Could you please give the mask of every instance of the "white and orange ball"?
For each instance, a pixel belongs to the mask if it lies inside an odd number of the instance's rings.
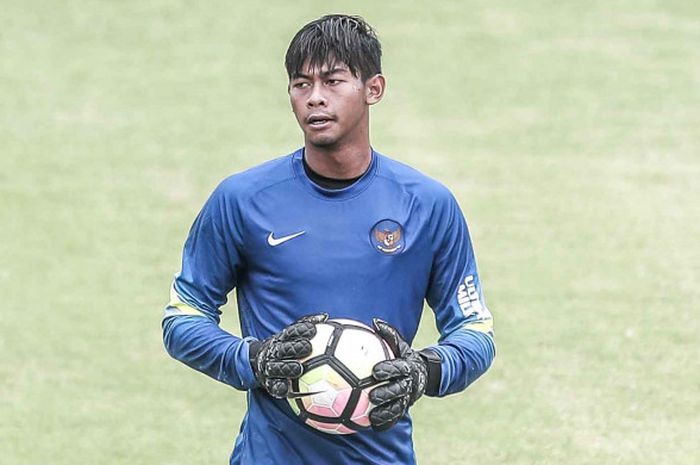
[[[293,398],[289,398],[289,403],[296,414],[308,425],[322,432],[333,434],[351,434],[370,426],[369,413],[374,406],[369,400],[368,392],[378,385],[371,375],[373,366],[381,361],[393,358],[392,352],[383,340],[369,327],[360,322],[347,319],[331,319],[316,325],[317,334],[311,341],[313,349],[311,355],[302,360],[304,367],[304,374],[292,383]]]

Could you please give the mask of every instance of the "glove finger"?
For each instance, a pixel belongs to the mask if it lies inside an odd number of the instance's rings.
[[[286,397],[289,391],[289,384],[287,380],[281,379],[274,379],[272,378],[265,381],[265,388],[271,396],[276,398],[281,399]]]
[[[302,322],[294,323],[286,327],[281,333],[278,338],[279,341],[287,341],[297,339],[312,339],[316,334],[316,330],[315,323],[308,321],[304,321]]]
[[[383,385],[379,386],[370,391],[369,396],[370,402],[376,406],[383,405],[403,397],[410,396],[411,392],[411,383],[410,379],[405,378]]]
[[[401,419],[407,408],[408,401],[406,397],[403,397],[393,402],[377,407],[373,408],[369,414],[370,423],[375,431],[384,431],[392,427]]]
[[[312,353],[312,343],[307,339],[295,339],[297,340],[285,341],[276,341],[274,344],[273,358],[278,359],[298,359],[306,357]]]
[[[314,324],[324,323],[328,319],[329,315],[325,312],[321,312],[321,313],[310,315],[305,316],[296,321],[299,322],[310,322]]]
[[[377,332],[382,339],[384,339],[396,357],[404,357],[410,350],[410,346],[405,341],[394,327],[388,323],[378,318],[373,318],[373,324]]]
[[[301,363],[297,361],[281,361],[273,360],[267,362],[264,367],[264,372],[267,377],[272,378],[280,378],[291,379],[300,377],[303,372],[303,367]]]
[[[391,360],[386,360],[378,363],[373,367],[372,374],[375,380],[382,381],[400,378],[404,378],[410,376],[410,372],[411,372],[409,363],[405,360],[401,359],[393,359]]]

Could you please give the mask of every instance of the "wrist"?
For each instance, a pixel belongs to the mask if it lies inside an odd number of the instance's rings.
[[[258,377],[258,370],[256,360],[259,353],[262,347],[262,342],[258,340],[253,340],[249,342],[249,362],[252,368],[254,374],[257,379]]]

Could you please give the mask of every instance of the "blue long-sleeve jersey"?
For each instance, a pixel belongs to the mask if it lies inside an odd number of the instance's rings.
[[[269,337],[303,315],[325,311],[333,318],[350,318],[369,324],[374,316],[393,324],[410,344],[416,333],[425,300],[433,310],[440,338],[434,349],[442,356],[439,397],[463,390],[489,368],[495,354],[491,313],[486,308],[467,226],[456,200],[444,186],[409,167],[373,151],[368,171],[348,188],[330,191],[311,182],[304,170],[303,149],[227,178],[216,188],[197,217],[185,244],[181,271],[176,276],[163,323],[165,347],[173,357],[218,380],[248,392],[248,408],[229,463],[234,464],[415,464],[409,414],[387,432],[362,431],[349,436],[329,435],[310,428],[295,416],[286,402],[273,399],[258,387],[247,356],[250,340]],[[242,337],[229,334],[219,327],[220,308],[235,287]]]

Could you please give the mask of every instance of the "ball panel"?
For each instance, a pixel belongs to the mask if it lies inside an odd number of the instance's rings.
[[[309,413],[330,419],[335,418],[339,415],[330,408],[332,407],[327,407],[323,405],[312,404],[307,410]]]
[[[356,432],[356,431],[345,426],[341,424],[336,429],[336,433],[339,434],[351,434]]]
[[[352,388],[348,388],[337,392],[335,398],[333,402],[332,409],[338,417],[342,414],[349,400],[352,393]]]
[[[312,400],[312,405],[319,406],[317,407],[331,408],[337,396],[337,392],[329,383],[324,380],[313,384],[309,387],[312,391],[318,393],[307,397]],[[332,414],[325,416],[333,416]]]
[[[336,371],[329,365],[325,364],[310,370],[299,379],[301,392],[316,392],[320,390],[313,387],[312,385],[322,381],[327,382],[330,387],[336,390],[342,390],[350,387],[347,381]],[[304,388],[302,388],[302,384],[305,384]]]
[[[364,414],[361,416],[356,417],[358,418],[353,419],[353,422],[360,426],[364,428],[368,428],[372,425],[369,418],[369,414]]]
[[[289,399],[288,401],[290,405],[290,406],[296,415],[300,415],[301,414],[301,410],[294,399]]]
[[[334,353],[335,358],[345,365],[357,378],[362,379],[371,375],[373,366],[377,363],[386,359],[385,352],[382,342],[375,334],[360,330],[347,328],[342,332]]]
[[[353,412],[351,416],[351,420],[361,426],[365,427],[369,427],[370,423],[368,415],[371,410],[372,406],[369,399],[369,391],[373,388],[366,388],[361,391],[360,396]]]
[[[317,393],[312,395],[307,396],[300,398],[305,411],[321,416],[332,418],[336,418],[340,416],[352,391],[352,388],[343,377],[339,374],[329,365],[322,365],[307,372],[300,378],[298,384],[300,393]],[[296,402],[290,400],[293,409]]]
[[[335,433],[335,427],[339,424],[331,424],[319,422],[311,419],[306,419],[305,422],[310,426],[318,430],[329,433]]]
[[[309,411],[309,410],[312,406],[312,399],[310,395],[309,397],[305,397],[301,399],[303,407],[305,411]]]
[[[320,431],[331,434],[351,434],[357,432],[352,429],[347,427],[340,423],[327,423],[314,420],[308,418],[305,422],[310,426]]]
[[[361,322],[354,320],[348,319],[344,319],[340,318],[342,319],[335,319],[329,320],[340,324],[344,326],[349,326],[362,328],[372,332],[374,332],[374,330],[370,327]]]

